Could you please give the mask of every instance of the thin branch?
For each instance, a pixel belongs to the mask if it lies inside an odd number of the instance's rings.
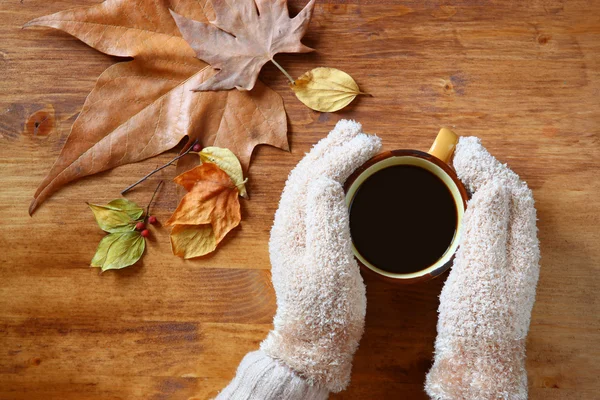
[[[156,173],[165,168],[171,165],[178,160],[186,155],[191,152],[194,146],[199,140],[195,140],[185,152],[179,155],[164,165],[157,168],[139,180],[122,191],[121,194],[122,196],[138,185]]]
[[[273,59],[271,59],[272,63],[287,77],[292,84],[296,84],[294,80],[284,68]]]
[[[149,213],[150,207],[158,191],[164,182],[164,181],[161,180],[155,190],[147,206],[146,211],[146,218],[148,218],[150,214]]]

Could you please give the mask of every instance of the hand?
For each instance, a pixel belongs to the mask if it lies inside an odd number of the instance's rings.
[[[342,184],[352,172],[380,150],[380,139],[363,134],[360,124],[341,120],[327,137],[316,145],[291,173],[284,190],[271,234],[270,248],[273,284],[277,295],[278,308],[274,321],[274,329],[260,347],[270,356],[281,361],[311,382],[335,392],[342,390],[349,382],[352,358],[363,332],[366,307],[365,288],[351,249],[348,213]]]
[[[274,328],[261,345],[261,351],[248,354],[238,369],[236,377],[217,399],[278,399],[325,399],[330,391],[337,392],[344,389],[350,381],[351,362],[363,332],[366,307],[365,287],[351,249],[349,218],[342,184],[355,169],[379,152],[381,145],[379,137],[363,134],[361,125],[356,122],[341,120],[327,137],[319,142],[291,173],[284,189],[271,233],[270,248],[273,284],[277,298],[277,312],[274,319]]]
[[[473,195],[463,219],[462,241],[451,271],[441,293],[434,365],[427,375],[426,391],[433,400],[527,399],[527,377],[525,367],[525,345],[539,272],[539,245],[537,237],[536,214],[532,193],[524,182],[505,165],[501,164],[484,149],[477,138],[465,137],[460,139],[454,158],[454,165],[458,175]]]

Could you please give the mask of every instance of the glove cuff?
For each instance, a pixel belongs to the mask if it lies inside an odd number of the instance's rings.
[[[311,400],[324,400],[328,398],[329,392],[324,388],[309,383],[289,368],[268,356],[261,350],[247,354],[239,365],[236,375],[226,388],[217,396],[214,400],[292,400],[296,399]]]

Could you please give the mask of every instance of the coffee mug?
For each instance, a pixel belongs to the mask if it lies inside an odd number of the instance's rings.
[[[375,156],[353,173],[345,183],[346,203],[349,208],[353,252],[363,270],[398,283],[415,283],[435,278],[450,268],[461,237],[461,224],[468,198],[467,191],[449,163],[458,140],[457,135],[447,128],[442,128],[428,152],[404,149],[385,152]]]

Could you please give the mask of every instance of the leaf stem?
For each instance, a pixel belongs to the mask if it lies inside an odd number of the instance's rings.
[[[158,191],[161,187],[163,185],[164,181],[161,180],[157,186],[147,206],[146,211],[146,218],[148,218],[150,214],[149,213],[150,207]]]
[[[287,77],[292,84],[296,84],[294,80],[284,68],[278,63],[274,59],[271,59],[272,63]]]
[[[191,152],[194,146],[199,140],[195,140],[185,152],[172,159],[172,160],[162,166],[157,168],[139,180],[133,184],[124,189],[121,193],[121,195],[124,195],[136,186],[146,180],[154,174],[167,167],[171,165],[178,160],[186,155]]]

